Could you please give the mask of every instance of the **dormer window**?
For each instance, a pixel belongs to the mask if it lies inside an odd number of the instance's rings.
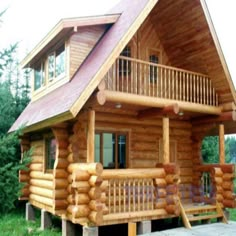
[[[48,54],[39,62],[34,66],[34,91],[40,91],[40,88],[45,87],[52,84],[54,81],[58,81],[60,79],[64,78],[66,74],[66,59],[65,44],[64,44],[54,50],[49,54]]]
[[[61,77],[65,75],[65,45],[62,45],[62,46],[48,56],[48,77],[49,81],[51,81],[55,78],[57,78]]]
[[[41,62],[43,63],[39,63],[38,66],[37,64],[34,70],[34,90],[36,90],[42,87],[45,83],[45,75],[44,62]]]

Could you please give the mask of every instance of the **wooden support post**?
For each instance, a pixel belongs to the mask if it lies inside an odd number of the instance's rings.
[[[169,118],[167,117],[163,117],[163,164],[168,164],[170,162],[169,153]]]
[[[128,236],[136,236],[137,233],[136,230],[137,232],[136,227],[136,223],[134,222],[129,222],[128,225]]]
[[[220,164],[224,164],[225,162],[225,152],[224,137],[224,126],[225,125],[221,124],[219,126],[219,162]]]
[[[88,163],[92,163],[95,162],[95,155],[94,151],[95,147],[94,148],[95,136],[95,111],[91,109],[88,112],[88,124],[87,141],[87,161]]]

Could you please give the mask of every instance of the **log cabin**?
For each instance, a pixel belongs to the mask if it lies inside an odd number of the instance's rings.
[[[19,181],[25,184],[20,199],[28,201],[30,205],[62,218],[65,222],[82,225],[87,228],[124,223],[129,223],[129,232],[135,232],[136,223],[151,222],[151,220],[181,217],[186,228],[191,228],[191,222],[216,218],[227,222],[223,209],[235,207],[235,196],[233,190],[234,166],[225,163],[224,134],[235,132],[236,106],[236,96],[234,86],[206,5],[205,0],[145,0],[127,1],[123,0],[105,15],[78,18],[62,19],[49,33],[25,58],[21,63],[23,68],[32,68],[32,100],[10,129],[11,133],[24,125],[21,143],[22,153],[33,147],[32,161],[28,171],[19,171]],[[212,134],[219,135],[219,163],[205,165],[201,156],[201,144],[204,137]]]

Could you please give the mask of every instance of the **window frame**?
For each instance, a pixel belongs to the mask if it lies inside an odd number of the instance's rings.
[[[127,169],[129,165],[129,133],[124,131],[124,132],[109,130],[96,130],[95,132],[95,136],[98,135],[100,135],[100,152],[99,154],[100,158],[100,162],[103,166],[104,165],[104,161],[103,144],[103,134],[107,133],[108,134],[115,134],[116,138],[115,149],[115,164],[114,168],[110,168],[104,167],[104,169]],[[119,162],[118,157],[119,159],[118,152],[118,136],[121,135],[126,137],[126,142],[125,159],[125,167],[123,168],[119,168]],[[96,144],[95,147],[96,149]]]
[[[52,173],[54,169],[55,162],[57,158],[57,142],[55,136],[52,134],[47,134],[45,135],[44,136],[44,161],[43,166],[45,174],[46,173]],[[51,140],[55,140],[55,151],[54,149],[55,154],[53,155],[55,155],[54,159],[53,166],[52,168],[49,168],[48,163],[49,165],[49,160],[48,162],[49,156],[49,152],[50,152],[48,148],[49,148],[48,141]]]
[[[170,159],[170,163],[177,163],[177,144],[178,146],[177,140],[173,139],[170,139],[169,144],[170,148],[168,149],[170,149],[170,153],[168,154],[170,154],[169,159]],[[158,163],[163,163],[163,140],[161,137],[159,140],[159,158]],[[171,147],[174,153],[173,156],[171,156]]]
[[[68,76],[68,62],[67,64],[68,56],[68,48],[67,43],[65,40],[64,42],[59,44],[55,47],[49,52],[40,60],[36,63],[34,65],[32,68],[33,68],[33,84],[32,88],[33,92],[33,96],[38,93],[41,92],[42,88],[45,88],[50,86],[55,83],[64,79]],[[42,86],[37,89],[35,89],[35,83],[36,79],[35,74],[35,69],[38,64],[39,66],[39,62],[44,68],[44,82]],[[62,51],[64,54],[64,72],[60,73],[57,77],[56,74],[56,69],[57,65],[56,63],[57,51],[61,49],[63,46],[64,50]],[[51,77],[49,77],[49,57],[52,56],[53,56],[53,76]],[[60,55],[60,54],[61,53],[57,54]]]
[[[153,64],[157,64],[157,65],[162,63],[162,51],[160,49],[156,48],[148,48],[146,54],[146,58],[148,59],[146,59],[149,63],[153,63],[153,62],[150,61],[150,57],[152,56],[156,56],[158,59],[158,63],[155,63]],[[154,72],[154,75],[151,75],[152,71],[155,72],[152,68],[155,66],[150,65],[149,68],[149,80],[151,84],[157,84],[158,82],[158,67],[156,71],[156,76]]]

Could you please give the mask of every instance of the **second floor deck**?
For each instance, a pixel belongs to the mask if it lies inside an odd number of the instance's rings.
[[[124,93],[160,98],[177,101],[206,105],[215,107],[219,105],[218,99],[218,95],[209,76],[207,75],[177,68],[160,64],[151,63],[143,60],[120,56],[112,66],[104,78],[106,87],[104,88],[107,90]]]

